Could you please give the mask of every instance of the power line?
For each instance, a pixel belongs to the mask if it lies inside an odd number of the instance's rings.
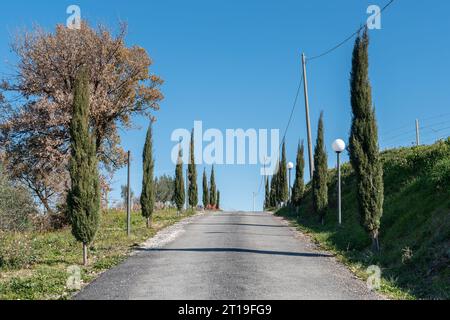
[[[423,134],[421,134],[421,139],[422,141],[426,141],[425,144],[428,144],[445,138],[446,137],[446,133],[447,131],[450,135],[450,126],[446,127],[440,128],[439,129],[427,132]],[[414,145],[413,137],[413,133],[411,130],[411,135],[406,137],[398,136],[393,139],[388,140],[384,140],[383,143],[386,144],[385,148],[391,148],[395,145],[401,146],[403,140],[407,140],[411,139],[411,145]],[[400,141],[398,140],[403,139]],[[386,147],[389,146],[391,147]]]
[[[411,123],[409,123],[393,129],[387,131],[380,134],[380,136],[384,138],[384,140],[389,141],[397,139],[399,137],[404,136],[408,134],[410,134],[415,130],[412,127]],[[450,120],[449,120],[441,122],[428,124],[424,125],[426,126],[421,126],[420,129],[423,130],[430,130],[435,131],[432,127],[439,126],[445,124],[450,123]],[[440,119],[444,118],[444,119],[450,116],[450,113],[446,114],[445,114],[429,117],[430,118],[420,119],[422,124],[424,122],[428,120],[440,118]],[[408,128],[408,127],[411,128],[403,132],[403,129]],[[398,131],[402,130],[402,132],[398,132]]]
[[[445,122],[441,122],[432,124],[426,126],[422,126],[421,129],[426,129],[430,130],[435,131],[435,129],[433,127],[449,124],[450,122],[450,121],[443,121]]]
[[[294,115],[301,89],[303,82],[303,77],[300,77],[300,81],[297,89],[293,104],[291,110],[290,114],[286,127],[284,131],[283,137],[280,144],[279,145],[279,154],[281,154],[281,148],[286,139],[286,136]],[[259,185],[257,194],[260,194],[262,187],[264,181],[266,176],[264,175],[265,176],[261,176],[261,180]]]
[[[411,127],[411,122],[407,123],[404,123],[404,124],[400,126],[381,133],[380,133],[383,137],[387,138],[396,136],[398,131],[402,130],[406,128]],[[438,115],[437,115],[426,118],[421,118],[420,121],[422,123],[427,122],[427,121],[439,118],[440,120],[443,119],[448,118],[450,117],[450,113],[446,113]],[[435,123],[434,124],[423,126],[422,125],[420,129],[425,129],[430,126],[437,125],[439,124]],[[401,134],[403,133],[399,133],[397,134]]]
[[[435,119],[440,118],[445,118],[449,116],[450,116],[450,113],[445,113],[443,114],[437,115],[422,119],[421,120],[422,122]]]
[[[281,142],[279,147],[281,154],[281,147],[282,145],[285,141],[287,133],[288,130],[292,121],[295,110],[297,105],[298,99],[301,89],[303,82],[303,78],[302,76],[296,93],[296,94],[293,105],[291,111],[289,119],[284,132],[282,141]]]
[[[429,134],[428,135],[435,133],[437,133],[450,129],[450,126],[446,127],[437,129],[436,130],[432,129],[432,132],[429,132],[425,134],[425,135]]]
[[[409,137],[407,136],[415,134],[415,130],[413,129],[410,130],[406,132],[401,133],[397,135],[388,137],[389,138],[383,138],[384,142],[390,142],[398,140],[400,138]]]
[[[391,129],[380,134],[383,136],[387,137],[395,135],[395,132],[397,132],[401,130],[406,128],[411,127],[411,123],[407,123],[409,124],[405,124],[399,127],[397,127],[393,129]]]
[[[322,53],[307,59],[309,61],[315,60],[325,56],[331,53],[336,50],[342,46],[363,30],[366,26],[366,24],[363,24],[353,33],[338,44]],[[377,17],[389,7],[394,1],[395,0],[391,0],[388,4],[385,5],[375,17]]]

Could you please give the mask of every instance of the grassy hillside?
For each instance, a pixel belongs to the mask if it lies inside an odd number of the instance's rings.
[[[42,233],[34,232],[12,233],[0,233],[0,300],[9,299],[63,299],[70,298],[71,293],[66,287],[66,282],[69,276],[68,267],[74,265],[80,265],[82,261],[81,244],[76,242],[69,228],[62,230]],[[145,221],[138,211],[132,214],[132,236],[126,237],[125,212],[113,211],[102,214],[100,227],[95,240],[90,249],[90,263],[88,267],[81,267],[81,274],[82,280],[85,284],[90,282],[100,273],[116,265],[125,259],[132,248],[152,236],[159,230],[178,221],[187,215],[177,216],[175,210],[155,212],[152,229],[147,229]]]
[[[387,293],[397,287],[400,291],[391,292],[397,297],[450,299],[450,139],[434,145],[390,150],[383,153],[385,192],[384,214],[382,218],[380,238],[382,249],[381,254],[373,255],[369,249],[371,241],[359,223],[355,189],[355,179],[350,164],[343,165],[342,195],[343,207],[343,224],[340,228],[337,223],[337,183],[336,170],[329,170],[329,193],[330,205],[325,225],[318,224],[318,218],[313,214],[309,185],[302,205],[297,213],[287,209],[280,210],[277,214],[288,217],[302,230],[312,235],[314,239],[328,249],[334,251],[360,275],[364,277],[364,270],[368,265],[377,264],[382,268],[383,285],[381,290]]]

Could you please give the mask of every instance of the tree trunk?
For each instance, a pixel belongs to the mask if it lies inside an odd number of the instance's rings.
[[[50,215],[54,214],[54,213],[50,206],[47,198],[40,193],[38,192],[36,192],[37,195],[40,201],[44,207],[46,211],[47,214]]]
[[[83,243],[83,265],[86,266],[88,265],[88,251],[87,244]]]
[[[151,219],[152,218],[148,217],[146,222],[147,226],[147,228],[151,228]]]
[[[378,236],[378,230],[371,232],[372,242],[372,251],[377,253],[378,252],[380,251],[380,248]]]

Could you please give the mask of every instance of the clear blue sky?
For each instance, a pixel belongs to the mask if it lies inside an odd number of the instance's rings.
[[[0,13],[0,74],[7,71],[5,61],[13,59],[8,47],[10,36],[16,29],[37,23],[49,29],[66,20],[66,7],[72,3],[81,6],[83,17],[91,22],[102,22],[115,27],[120,19],[129,23],[128,45],[140,45],[146,49],[154,61],[153,71],[166,81],[162,89],[166,98],[157,114],[158,121],[155,128],[156,174],[173,173],[174,169],[169,156],[174,143],[170,141],[171,132],[177,128],[192,128],[194,120],[202,120],[205,128],[231,129],[238,128],[279,128],[284,131],[300,76],[300,55],[303,51],[310,56],[320,53],[342,40],[367,19],[366,8],[371,4],[385,5],[388,0],[304,1],[225,0],[161,1],[32,1],[2,1]],[[450,3],[444,0],[418,1],[397,0],[382,16],[382,30],[371,31],[370,62],[370,73],[380,132],[381,148],[411,144],[414,140],[414,120],[419,117],[423,124],[423,142],[429,143],[440,137],[450,135],[450,43],[448,39],[450,28]],[[353,40],[331,54],[308,65],[312,125],[314,140],[320,109],[325,111],[325,137],[329,154],[329,166],[335,165],[335,158],[330,145],[333,139],[340,137],[347,141],[350,126],[349,75]],[[223,208],[252,210],[252,192],[257,190],[260,179],[258,166],[217,166],[217,182],[222,195]],[[140,155],[145,136],[146,122],[142,119],[135,119],[143,128],[122,133],[124,148],[132,151],[136,156],[133,162],[132,181],[134,191],[140,193],[141,171]],[[287,138],[289,159],[294,160],[297,141],[305,138],[305,129],[303,95],[301,94]],[[120,185],[126,182],[125,170],[121,170],[116,174],[113,197],[120,198]],[[256,202],[260,210],[263,199],[263,189]]]

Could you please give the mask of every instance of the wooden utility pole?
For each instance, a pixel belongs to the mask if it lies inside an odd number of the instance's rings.
[[[304,52],[302,55],[303,76],[305,103],[306,116],[307,136],[308,147],[309,161],[310,177],[312,180],[314,170],[313,153],[312,143],[311,130],[310,120],[309,109],[308,88],[307,80],[306,67],[306,58]]]
[[[419,125],[419,121],[420,120],[416,119],[416,145],[419,146],[420,144],[420,136]]]
[[[128,151],[128,158],[127,162],[128,166],[127,183],[127,235],[130,236],[131,232],[131,195],[130,176],[130,165],[131,153],[132,152]]]

